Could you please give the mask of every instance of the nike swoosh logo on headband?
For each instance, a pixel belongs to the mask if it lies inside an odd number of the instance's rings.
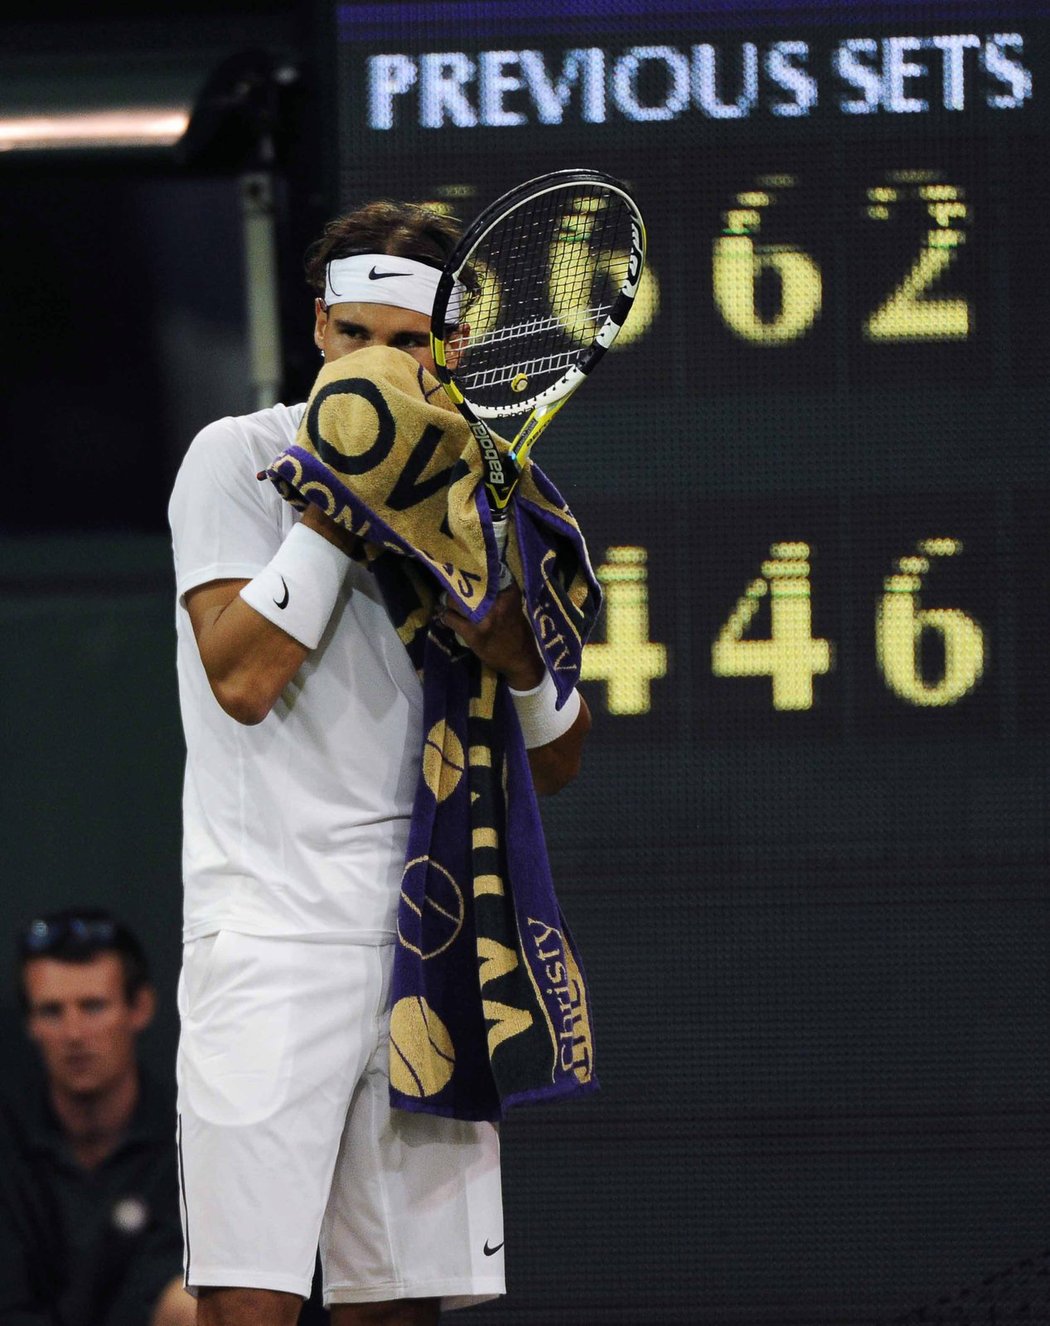
[[[412,273],[395,271],[385,272],[378,272],[374,265],[368,274],[368,280],[376,280],[406,275],[410,275]]]

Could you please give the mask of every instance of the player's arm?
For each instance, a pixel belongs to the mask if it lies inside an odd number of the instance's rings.
[[[591,716],[585,700],[580,694],[580,707],[572,726],[554,740],[541,746],[530,748],[527,752],[535,789],[538,795],[550,795],[559,791],[577,776],[581,765],[583,745],[591,726]]]
[[[532,630],[522,609],[520,591],[513,585],[499,594],[488,614],[479,622],[472,622],[449,606],[444,609],[441,617],[485,663],[504,676],[512,691],[528,695],[543,683],[547,675]],[[584,742],[591,725],[591,716],[585,700],[579,695],[579,708],[571,725],[549,742],[528,746],[527,752],[535,790],[540,795],[550,795],[558,792],[578,775]],[[519,702],[519,717],[529,700]]]
[[[215,698],[226,713],[242,724],[255,725],[265,718],[313,648],[271,620],[241,596],[246,586],[255,584],[244,579],[213,580],[186,593],[186,606],[204,668]],[[348,535],[311,504],[299,523],[337,548],[344,555],[351,551]],[[278,615],[285,592],[291,593],[287,581],[294,578],[289,571],[279,598],[273,600]],[[283,584],[279,576],[274,583]]]
[[[216,700],[229,716],[246,725],[255,725],[265,718],[310,651],[291,636],[268,621],[239,596],[247,580],[217,580],[195,588],[186,595],[186,605],[205,672]]]

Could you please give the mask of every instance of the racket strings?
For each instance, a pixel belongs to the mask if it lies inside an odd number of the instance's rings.
[[[472,389],[500,386],[511,382],[519,375],[527,376],[531,381],[541,376],[565,372],[578,358],[578,351],[562,351],[562,352],[535,359],[518,362],[512,365],[479,370],[462,376],[462,382]]]
[[[472,351],[479,351],[503,341],[523,341],[531,337],[540,337],[549,331],[562,331],[568,335],[572,329],[561,318],[553,317],[535,318],[527,322],[516,322],[507,326],[498,326],[490,331],[484,331],[477,338],[472,338],[471,347]],[[595,304],[586,309],[577,309],[578,316],[589,322],[596,322],[613,308],[613,304]]]
[[[574,186],[538,196],[503,218],[471,254],[471,261],[483,275],[481,291],[466,313],[471,332],[454,376],[468,397],[479,405],[524,410],[549,385],[583,359],[612,312],[627,276],[631,236],[630,214],[617,195],[595,186]]]
[[[476,339],[472,339],[471,349],[475,350],[507,340],[522,340],[528,337],[538,336],[551,331],[568,332],[572,329],[561,318],[552,315],[545,318],[535,318],[526,322],[497,327],[489,331],[481,333]],[[611,311],[612,303],[593,305],[586,309],[577,310],[577,316],[591,323]]]

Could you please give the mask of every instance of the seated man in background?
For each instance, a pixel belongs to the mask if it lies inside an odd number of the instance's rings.
[[[0,1321],[6,1326],[192,1326],[196,1304],[182,1286],[182,1241],[178,1205],[174,1086],[156,1080],[138,1061],[137,1038],[153,1018],[156,997],[141,944],[127,928],[101,909],[58,912],[30,922],[18,940],[19,990],[28,1036],[38,1049],[41,1073],[21,1078],[7,1069],[0,1092]]]

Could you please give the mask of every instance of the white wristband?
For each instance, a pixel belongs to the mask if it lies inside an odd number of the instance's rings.
[[[530,749],[545,745],[555,740],[572,726],[580,710],[581,697],[575,689],[570,693],[561,709],[556,708],[557,691],[554,682],[549,673],[545,671],[542,681],[531,690],[523,691],[508,688],[516,709],[526,749]]]
[[[240,590],[240,597],[256,611],[309,649],[316,648],[327,625],[350,565],[350,559],[342,550],[312,529],[297,522],[266,567]]]

